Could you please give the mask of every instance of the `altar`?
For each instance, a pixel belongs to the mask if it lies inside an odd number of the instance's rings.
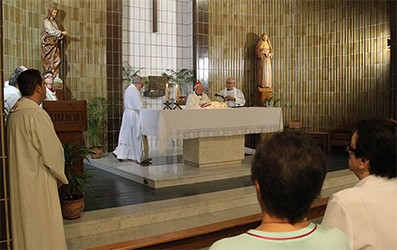
[[[255,134],[282,131],[283,127],[282,110],[278,107],[274,108],[256,107],[244,107],[240,108],[210,109],[162,110],[152,110],[146,109],[140,110],[140,116],[143,134],[156,137],[157,147],[158,151],[164,150],[169,140],[176,139],[183,139],[183,155],[185,163],[198,167],[209,167],[217,165],[227,165],[240,163],[244,156],[244,144],[245,134]]]

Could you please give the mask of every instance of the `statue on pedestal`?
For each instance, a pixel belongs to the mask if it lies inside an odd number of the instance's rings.
[[[44,21],[43,28],[41,36],[42,51],[41,56],[41,60],[45,71],[49,71],[53,72],[54,78],[59,77],[59,71],[61,60],[61,42],[68,33],[65,31],[61,31],[55,18],[57,16],[58,10],[54,7],[49,7],[47,15]]]
[[[256,52],[258,60],[258,87],[265,88],[271,88],[272,86],[271,60],[273,56],[273,52],[271,44],[267,34],[263,33],[260,37],[260,38],[256,46]]]

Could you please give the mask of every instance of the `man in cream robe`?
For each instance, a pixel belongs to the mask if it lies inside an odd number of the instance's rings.
[[[218,92],[217,97],[218,101],[225,101],[228,107],[235,107],[244,106],[244,105],[246,101],[244,95],[240,89],[235,88],[235,80],[232,78],[228,78],[226,82],[226,88]]]
[[[148,157],[148,153],[147,138],[141,133],[140,111],[143,107],[143,103],[141,98],[140,91],[144,84],[144,78],[137,76],[133,78],[133,84],[127,87],[124,94],[124,109],[121,127],[119,136],[118,145],[112,153],[120,160],[127,160],[127,159],[136,161],[141,164],[146,164],[150,162],[151,158]]]
[[[66,244],[57,183],[68,183],[64,170],[64,154],[62,145],[56,134],[50,116],[38,105],[44,100],[46,93],[46,87],[39,71],[32,68],[21,73],[18,78],[18,83],[22,96],[11,111],[7,124],[7,139],[9,163],[10,197],[13,249],[66,249]]]

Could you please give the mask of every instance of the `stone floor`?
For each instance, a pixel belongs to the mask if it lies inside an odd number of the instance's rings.
[[[64,220],[68,249],[84,249],[156,235],[218,222],[258,213],[260,209],[256,199],[256,193],[249,176],[249,163],[252,157],[252,150],[247,150],[245,160],[238,166],[223,166],[201,169],[188,166],[182,163],[181,149],[173,146],[164,155],[151,151],[152,164],[143,166],[131,161],[121,162],[117,161],[112,154],[85,164],[86,168],[94,173],[95,177],[92,183],[92,192],[86,196],[86,209],[81,218],[74,220]],[[345,188],[353,186],[357,182],[357,178],[347,169],[347,154],[327,156],[328,166],[328,173],[321,193],[321,197],[328,197],[333,193]]]
[[[182,163],[181,148],[173,147],[163,154],[155,152],[151,152],[152,159],[152,164],[148,166],[142,166],[132,161],[118,162],[111,153],[100,159],[92,159],[89,164],[85,163],[85,167],[94,174],[91,192],[88,192],[86,199],[86,211],[123,206],[200,194],[250,186],[251,185],[250,174],[250,162],[252,158],[248,149],[245,159],[241,165],[229,166],[228,167],[222,166],[202,169],[190,166]],[[347,168],[347,155],[341,154],[336,155],[327,155],[328,167],[328,171],[335,171]],[[151,185],[155,186],[155,188],[149,186]]]

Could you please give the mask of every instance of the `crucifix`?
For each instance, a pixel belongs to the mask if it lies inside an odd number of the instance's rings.
[[[152,7],[153,17],[153,33],[156,33],[157,31],[157,8],[158,4],[157,0],[152,0],[152,4],[153,8]]]

